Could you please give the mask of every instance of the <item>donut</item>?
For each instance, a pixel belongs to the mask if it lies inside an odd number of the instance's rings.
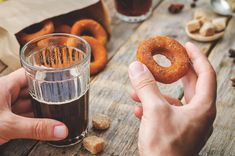
[[[107,52],[104,46],[98,41],[94,38],[89,36],[83,36],[82,38],[86,40],[89,44],[90,45],[92,54],[90,66],[90,74],[93,75],[97,74],[99,72],[104,69],[107,63]]]
[[[23,31],[20,35],[19,40],[21,44],[24,44],[37,37],[44,35],[49,34],[54,32],[54,25],[52,21],[51,20],[47,20],[42,23],[43,24],[42,28],[38,31],[33,33],[27,33]]]
[[[57,37],[56,36],[49,38],[45,38],[37,42],[37,46],[40,48],[44,48],[52,46],[65,45],[66,45],[67,41],[67,38],[60,36],[62,37]]]
[[[65,24],[61,24],[61,25],[56,26],[55,31],[57,33],[68,33],[68,35],[71,31],[71,27],[70,26]]]
[[[93,20],[89,19],[82,19],[84,20],[80,20],[74,23],[71,29],[71,34],[74,34],[80,36],[91,36],[98,40],[102,45],[105,45],[107,41],[107,34],[103,27],[97,22]]]
[[[168,37],[162,36],[159,36],[151,38],[145,40],[141,43],[140,44],[137,51],[137,60],[138,60],[147,66],[147,67],[153,75],[156,81],[167,84],[172,83],[176,81],[186,74],[190,66],[189,61],[190,63],[186,50],[180,43],[175,40]],[[165,56],[166,58],[170,60],[171,64],[169,67],[165,67],[161,66],[154,60],[153,56],[157,54],[160,54]]]

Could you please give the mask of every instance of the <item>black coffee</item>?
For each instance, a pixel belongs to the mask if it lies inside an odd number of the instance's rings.
[[[51,144],[60,146],[63,145],[67,145],[75,143],[76,141],[80,139],[75,137],[82,135],[82,132],[86,131],[88,124],[88,112],[89,104],[88,106],[89,98],[89,89],[87,92],[78,99],[75,100],[67,103],[55,104],[50,104],[38,101],[33,98],[32,99],[33,108],[35,116],[39,118],[49,118],[57,120],[62,122],[68,127],[69,133],[67,138],[63,140],[59,141],[50,141]]]
[[[115,5],[118,12],[124,15],[129,16],[139,16],[144,15],[148,12],[149,12],[150,9],[152,4],[152,0],[115,0]]]

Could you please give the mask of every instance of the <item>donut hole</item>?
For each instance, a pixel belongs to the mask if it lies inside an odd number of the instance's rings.
[[[157,54],[153,56],[154,61],[159,65],[163,67],[170,67],[172,65],[170,60],[165,56],[161,54]]]
[[[87,30],[84,30],[81,35],[82,36],[90,36],[94,37],[94,35],[91,31]]]
[[[30,34],[40,31],[43,27],[43,23],[36,23],[38,24],[34,24],[29,27],[25,29],[24,30],[25,33]]]
[[[95,59],[94,58],[93,54],[91,54],[91,60],[89,61],[94,62]]]

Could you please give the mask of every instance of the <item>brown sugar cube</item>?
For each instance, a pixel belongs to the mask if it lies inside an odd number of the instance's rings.
[[[218,32],[223,31],[226,27],[226,18],[221,18],[223,17],[219,18],[216,18],[212,20],[212,23],[215,27],[216,32]]]
[[[111,119],[106,115],[98,113],[99,114],[97,114],[92,118],[92,122],[93,126],[95,129],[104,130],[109,128],[111,123]]]
[[[209,15],[205,14],[207,13],[202,10],[199,10],[199,9],[195,11],[194,14],[194,19],[199,21],[202,26],[205,22],[207,22],[208,21],[207,16]]]
[[[95,136],[89,136],[83,139],[83,145],[86,149],[87,150],[92,154],[96,154],[102,151],[103,151],[103,150],[105,146],[105,140],[103,138]]]
[[[200,32],[201,35],[206,36],[211,36],[215,34],[215,28],[213,24],[209,22],[205,22],[207,23],[204,23],[199,32]]]
[[[187,24],[187,28],[189,32],[194,32],[199,30],[200,28],[200,24],[198,20],[191,20],[193,21],[189,21]]]
[[[209,21],[206,17],[203,17],[196,20],[200,21],[199,22],[201,26],[206,22]]]

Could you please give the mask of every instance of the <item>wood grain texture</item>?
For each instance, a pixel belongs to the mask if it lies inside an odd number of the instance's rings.
[[[112,37],[107,47],[109,52],[109,62],[106,69],[95,77],[91,82],[90,95],[90,117],[99,112],[109,115],[113,119],[111,127],[107,131],[99,132],[89,127],[89,135],[94,134],[102,137],[106,139],[107,145],[103,153],[98,155],[128,155],[138,155],[137,145],[139,121],[134,117],[133,110],[136,104],[130,98],[129,93],[131,88],[127,72],[129,64],[135,60],[135,53],[138,45],[143,39],[157,35],[167,35],[174,38],[183,43],[189,40],[184,31],[184,25],[191,19],[194,10],[189,7],[190,3],[186,0],[178,1],[185,4],[185,8],[180,14],[172,15],[168,13],[167,9],[170,4],[176,1],[170,0],[166,0],[159,5],[154,11],[152,16],[146,22],[133,24],[122,22],[114,16],[114,11],[111,0],[106,0],[111,11],[112,23]],[[235,27],[234,21],[229,23],[229,27],[224,39],[220,40],[213,50],[209,57],[218,74],[218,100],[217,104],[218,108],[218,115],[216,119],[214,133],[199,155],[224,155],[229,156],[234,154],[235,145],[234,140],[235,136],[234,121],[234,103],[235,99],[234,94],[234,89],[232,89],[230,81],[226,81],[235,73],[234,65],[231,69],[231,61],[224,51],[233,45],[235,49],[234,39],[235,31],[231,29]],[[30,140],[17,140],[0,147],[0,155],[25,155],[36,156],[47,155],[56,156],[77,155],[85,156],[90,155],[79,143],[73,147],[61,148],[55,148],[50,146],[44,142],[38,142]],[[182,97],[183,93],[182,87],[179,81],[170,85],[165,85],[159,84],[160,89],[164,93],[172,96],[178,98]],[[200,43],[192,41],[198,45],[207,55],[217,42],[211,43]],[[199,0],[197,7],[204,8],[210,11],[211,10],[206,2]],[[157,4],[159,0],[154,3]]]
[[[214,131],[204,148],[201,152],[201,155],[206,156],[208,155],[213,156],[234,156],[235,154],[235,96],[235,88],[232,88],[232,84],[230,80],[231,77],[235,77],[235,64],[231,58],[229,58],[228,51],[231,48],[235,48],[235,20],[233,17],[229,23],[223,40],[220,40],[214,48],[209,56],[209,59],[215,69],[217,73],[217,81],[218,85],[217,94],[217,116],[214,125]]]
[[[28,154],[36,143],[37,143],[37,141],[24,139],[16,139],[18,140],[11,141],[5,144],[0,146],[0,155],[3,156],[23,156],[28,155]]]

